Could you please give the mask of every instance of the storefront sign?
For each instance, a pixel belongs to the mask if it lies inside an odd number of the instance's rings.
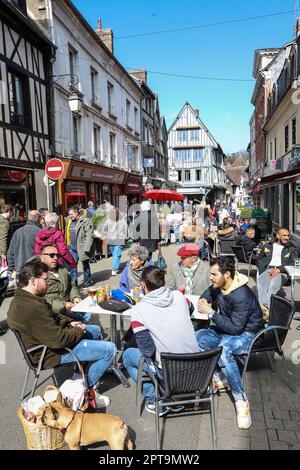
[[[135,194],[139,194],[143,192],[142,183],[142,178],[141,176],[128,174],[125,181],[124,187],[124,191],[125,195]]]
[[[66,184],[66,193],[70,194],[75,193],[79,193],[86,194],[86,184],[84,183],[79,182],[75,181],[68,181]]]
[[[10,170],[5,168],[1,168],[0,171],[0,177],[1,181],[11,182],[16,183],[21,183],[25,181],[26,181],[28,173],[26,170]]]
[[[292,170],[300,168],[300,146],[295,146],[292,150],[291,155],[289,161],[287,171]]]
[[[94,182],[123,184],[125,176],[124,172],[119,171],[109,168],[101,168],[97,169],[93,168],[74,165],[71,169],[71,171],[68,178],[76,178]]]

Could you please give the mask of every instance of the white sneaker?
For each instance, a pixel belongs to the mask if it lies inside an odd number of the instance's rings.
[[[112,270],[112,274],[110,275],[115,276],[117,275],[117,272],[114,270]]]
[[[249,403],[248,401],[241,400],[237,400],[235,403],[237,415],[237,421],[239,429],[248,429],[251,427],[252,423],[250,412]]]
[[[102,408],[107,407],[110,405],[111,401],[109,397],[108,396],[102,395],[96,390],[94,390],[95,396],[96,407],[98,408]]]

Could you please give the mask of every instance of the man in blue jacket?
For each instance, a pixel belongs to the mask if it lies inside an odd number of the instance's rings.
[[[234,356],[246,354],[256,333],[263,328],[262,312],[257,299],[251,289],[247,286],[248,278],[240,273],[235,272],[235,264],[232,257],[220,257],[212,260],[210,272],[211,287],[203,293],[198,303],[198,312],[207,315],[211,322],[209,329],[196,332],[199,347],[203,352],[221,346],[223,350],[219,364],[222,371],[219,375],[215,374],[215,389],[224,388],[229,385],[235,401],[239,429],[248,429],[251,425],[251,419],[249,405],[238,367]]]

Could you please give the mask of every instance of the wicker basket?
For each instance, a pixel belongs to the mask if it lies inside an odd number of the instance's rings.
[[[20,406],[17,413],[23,427],[26,439],[27,447],[30,450],[55,450],[61,448],[66,445],[63,435],[60,430],[56,429],[46,426],[41,423],[36,424],[31,422],[27,421],[22,412],[22,407]]]

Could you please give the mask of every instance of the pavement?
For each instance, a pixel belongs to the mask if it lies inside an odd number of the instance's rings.
[[[253,423],[251,429],[242,431],[237,428],[235,410],[229,394],[223,393],[216,396],[216,404],[218,448],[224,450],[300,450],[300,332],[295,330],[299,322],[293,321],[284,346],[285,355],[297,386],[297,394],[293,393],[289,388],[281,368],[280,358],[276,355],[276,373],[270,370],[267,359],[260,355],[250,363],[250,368],[246,378],[247,389]],[[13,334],[9,332],[0,338],[0,392],[2,405],[0,415],[1,450],[26,449],[24,434],[16,413],[20,401],[19,396],[21,392],[26,370],[26,366],[20,352],[19,347]],[[144,411],[140,419],[135,418],[135,386],[130,379],[131,387],[126,390],[112,374],[108,373],[103,376],[101,392],[107,394],[111,399],[111,405],[106,409],[107,413],[120,416],[128,425],[137,450],[155,450],[155,417]],[[202,413],[173,415],[161,419],[164,450],[197,450],[212,449],[212,443],[210,423],[210,417],[203,409]],[[91,265],[93,274],[93,279],[97,286],[110,283],[113,288],[118,286],[119,276],[111,278],[111,257]],[[161,248],[169,266],[177,260],[176,245]],[[0,310],[0,320],[5,319],[11,298],[6,298]],[[46,371],[41,374],[45,382],[36,392],[41,393],[45,385],[52,382],[46,378],[50,373]],[[109,337],[109,320],[106,316],[100,320],[105,331]],[[93,450],[108,450],[107,444],[92,446]],[[300,288],[298,284],[295,297],[300,300]],[[127,261],[127,251],[123,252],[122,263]],[[255,283],[252,277],[249,282],[250,288],[255,288]],[[63,380],[66,373],[65,369],[57,379]],[[290,298],[290,289],[286,287],[286,297]],[[79,274],[79,283],[82,282],[82,273]],[[93,318],[93,322],[98,322],[98,318]],[[246,272],[246,266],[240,272]]]

